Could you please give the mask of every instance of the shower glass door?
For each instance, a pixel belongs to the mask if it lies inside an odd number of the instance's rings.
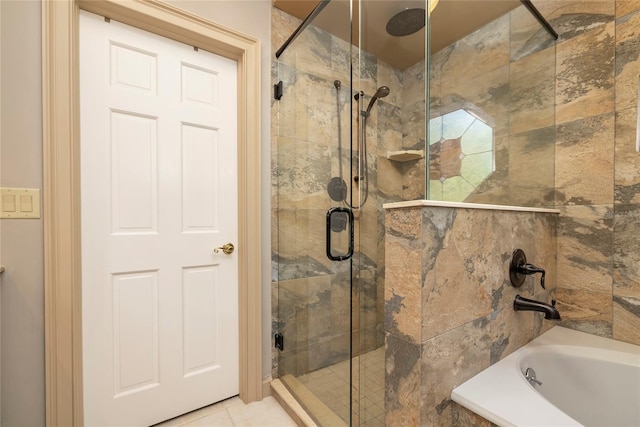
[[[281,84],[281,98],[273,101],[273,122],[278,124],[274,133],[273,203],[275,218],[273,257],[274,285],[277,290],[277,314],[275,328],[282,337],[282,349],[277,352],[277,376],[307,411],[322,426],[351,425],[352,281],[353,220],[352,215],[352,146],[351,116],[353,97],[351,85],[351,1],[333,0],[321,11],[273,63],[274,84]],[[302,21],[274,8],[274,46],[281,46]]]
[[[274,239],[273,254],[274,289],[277,293],[277,313],[273,326],[282,339],[282,349],[277,351],[277,376],[312,417],[322,426],[358,425],[363,426],[385,426],[385,344],[384,321],[385,288],[384,281],[385,256],[384,203],[420,199],[426,196],[426,107],[428,74],[425,53],[426,0],[319,1],[321,9],[287,46],[287,42],[302,21],[278,9],[280,0],[276,0],[273,19],[274,49],[286,45],[272,64],[276,98],[273,102],[273,185]],[[316,2],[297,2],[314,6]]]
[[[357,16],[357,57],[354,63],[354,86],[360,95],[356,123],[359,130],[359,138],[354,137],[354,163],[359,165],[360,177],[356,185],[361,207],[354,212],[356,252],[353,259],[354,345],[352,362],[354,375],[354,424],[365,426],[384,426],[386,421],[385,393],[402,393],[400,380],[392,375],[386,379],[385,364],[385,238],[384,204],[424,198],[426,191],[426,175],[427,154],[425,150],[428,62],[426,57],[428,8],[427,0],[361,1]],[[387,299],[392,296],[393,289],[389,289]],[[395,319],[391,313],[389,327]]]

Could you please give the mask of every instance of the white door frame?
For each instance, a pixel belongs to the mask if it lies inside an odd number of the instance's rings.
[[[79,9],[83,9],[211,52],[238,61],[238,137],[239,237],[238,242],[239,274],[240,398],[246,402],[262,399],[261,360],[261,300],[260,197],[260,45],[258,40],[221,26],[156,0],[43,0],[42,24],[43,32],[43,120],[45,325],[46,422],[48,426],[83,426],[81,281],[79,83],[78,37]]]

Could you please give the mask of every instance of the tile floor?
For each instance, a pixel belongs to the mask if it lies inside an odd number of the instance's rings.
[[[271,395],[258,402],[253,402],[245,405],[237,396],[156,425],[155,427],[175,427],[180,426],[193,427],[197,426],[236,427],[295,427],[296,423],[292,419]]]
[[[274,398],[270,396],[259,402],[244,404],[237,396],[156,425],[155,427],[175,427],[179,426],[192,427],[198,426],[233,427],[293,427],[297,425]],[[360,419],[363,426],[372,427],[384,426],[384,349],[383,347],[354,358],[354,362],[360,381],[354,387],[354,393],[360,393]],[[309,390],[339,416],[348,423],[349,415],[349,362],[345,361],[299,377],[298,378]]]
[[[361,425],[369,427],[384,426],[384,387],[385,383],[384,372],[384,346],[354,358],[354,364],[357,368],[360,381],[356,381],[354,385],[354,393],[360,393],[360,417]],[[304,375],[296,378],[303,384],[317,397],[340,417],[348,423],[349,419],[349,361],[347,360]]]

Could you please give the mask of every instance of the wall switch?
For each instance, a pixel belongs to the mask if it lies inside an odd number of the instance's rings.
[[[0,190],[1,197],[0,218],[5,219],[19,219],[40,218],[40,189],[16,188],[1,187]]]
[[[8,212],[15,212],[16,209],[15,196],[10,194],[8,195],[3,195],[2,198],[2,210]]]

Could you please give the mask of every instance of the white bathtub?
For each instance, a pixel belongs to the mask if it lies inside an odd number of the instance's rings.
[[[563,426],[640,427],[640,347],[556,326],[544,334],[456,388],[452,392],[452,400],[500,426]],[[523,377],[527,368],[534,368],[537,378],[542,384],[533,386]]]

